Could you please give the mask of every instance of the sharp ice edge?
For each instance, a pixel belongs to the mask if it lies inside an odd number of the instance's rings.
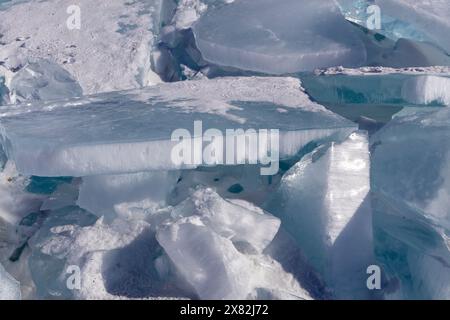
[[[366,268],[373,261],[372,225],[369,195],[370,185],[369,173],[370,166],[367,136],[365,132],[354,132],[348,139],[341,143],[322,146],[295,164],[283,177],[279,189],[264,207],[282,220],[282,224],[295,240],[306,256],[308,261],[322,276],[336,298],[369,298],[371,294],[365,285]]]
[[[280,154],[283,159],[294,155],[309,142],[339,139],[348,135],[356,128],[355,124],[327,110],[322,106],[311,101],[301,88],[299,80],[291,78],[269,78],[247,77],[192,81],[165,84],[132,91],[109,93],[65,101],[4,107],[0,108],[2,136],[8,157],[15,162],[19,172],[29,175],[46,176],[81,176],[107,174],[129,173],[150,170],[169,170],[194,167],[190,165],[176,165],[171,159],[171,149],[178,142],[170,140],[172,132],[179,128],[193,128],[194,120],[203,120],[203,130],[209,128],[228,129],[249,128],[280,129]],[[51,129],[41,130],[51,122]]]

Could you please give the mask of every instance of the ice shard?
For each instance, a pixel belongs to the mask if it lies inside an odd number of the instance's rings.
[[[16,165],[19,172],[29,175],[44,176],[80,176],[129,173],[151,170],[168,170],[195,167],[199,162],[188,163],[172,161],[172,149],[181,142],[171,136],[178,128],[189,134],[194,142],[202,139],[202,133],[211,128],[219,130],[225,137],[227,129],[279,130],[279,147],[274,146],[274,152],[278,152],[281,159],[294,155],[308,143],[343,139],[355,129],[355,124],[327,110],[322,106],[311,101],[302,89],[299,81],[292,78],[248,77],[180,82],[149,87],[137,90],[101,94],[71,100],[0,107],[0,124],[3,143],[7,155]],[[199,133],[195,128],[196,121],[200,121],[203,131]],[[250,153],[246,152],[239,160],[247,160]]]
[[[366,286],[366,268],[373,262],[372,221],[369,196],[370,184],[369,174],[370,166],[367,133],[358,131],[352,134],[343,142],[320,147],[306,156],[286,173],[282,180],[279,190],[264,207],[268,211],[282,220],[282,225],[293,237],[305,255],[307,260],[321,275],[325,282],[332,290],[335,298],[351,298],[367,299],[371,295]]]
[[[388,270],[392,280],[398,283],[397,290],[403,298],[446,299],[450,298],[450,280],[448,276],[450,262],[449,237],[450,223],[448,208],[450,196],[449,169],[449,155],[448,142],[450,138],[450,112],[447,107],[432,110],[415,109],[398,115],[384,128],[371,138],[372,158],[372,187],[373,196],[375,237],[377,245],[377,254]]]
[[[278,231],[280,224],[279,219],[263,212],[251,210],[247,207],[222,199],[219,195],[209,188],[198,188],[189,198],[178,205],[173,210],[171,215],[178,218],[193,216],[198,216],[204,224],[218,234],[231,240],[235,246],[239,246],[244,250],[261,253],[273,239]]]
[[[40,100],[53,100],[76,97],[82,96],[82,89],[72,76],[67,71],[57,64],[43,59],[39,59],[29,63],[17,72],[12,79],[9,89],[11,97],[11,103],[17,103]]]
[[[366,57],[365,47],[349,23],[345,21],[338,8],[333,1],[325,1],[315,2],[300,0],[265,0],[253,1],[239,0],[227,5],[221,6],[207,11],[193,26],[197,46],[205,60],[218,65],[271,74],[278,74],[289,73],[339,65],[352,66],[359,66],[365,63]]]

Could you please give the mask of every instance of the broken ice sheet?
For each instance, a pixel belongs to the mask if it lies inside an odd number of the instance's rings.
[[[39,176],[82,176],[104,174],[129,173],[150,170],[168,170],[191,167],[175,164],[171,159],[172,148],[180,142],[171,140],[172,131],[182,128],[194,135],[194,121],[202,120],[203,130],[214,128],[221,130],[225,136],[225,129],[280,129],[279,153],[282,159],[294,155],[304,146],[313,141],[339,140],[346,137],[356,128],[355,124],[327,110],[322,106],[311,101],[302,89],[299,81],[293,78],[247,77],[192,81],[164,84],[132,91],[107,93],[64,101],[0,107],[1,132],[7,156],[15,162],[20,173]]]
[[[303,158],[283,176],[279,189],[263,208],[281,219],[283,227],[290,233],[304,253],[308,262],[320,273],[327,284],[332,290],[335,298],[366,299],[371,296],[366,286],[366,268],[373,260],[371,208],[368,196],[370,187],[369,173],[370,167],[367,133],[363,132],[354,132],[345,142],[321,146]]]
[[[257,1],[238,1],[207,11],[193,26],[197,46],[205,60],[218,65],[271,74],[282,74],[338,65],[357,66],[361,65],[365,62],[366,54],[365,48],[362,42],[357,36],[351,25],[345,21],[338,8],[333,1],[326,1],[314,2],[302,0],[261,0]]]
[[[63,68],[57,64],[43,59],[38,59],[29,63],[17,72],[12,79],[9,89],[11,97],[11,103],[19,103],[28,101],[45,100],[54,100],[82,96],[82,89],[73,77]]]
[[[371,138],[372,159],[372,179],[371,186],[374,197],[373,201],[375,234],[377,241],[377,254],[388,267],[390,271],[400,282],[400,289],[404,298],[445,299],[450,298],[450,282],[449,273],[450,257],[449,242],[450,218],[448,210],[450,196],[449,169],[450,112],[448,108],[436,110],[426,110],[414,109],[396,116],[389,124]],[[396,247],[401,248],[394,254],[390,254]]]

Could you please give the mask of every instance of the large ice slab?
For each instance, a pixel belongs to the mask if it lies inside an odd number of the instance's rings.
[[[382,105],[425,106],[450,105],[450,67],[404,68],[400,69],[380,67],[365,67],[360,69],[331,68],[323,70],[318,70],[313,74],[300,75],[303,85],[309,94],[318,102],[324,104],[361,104]]]
[[[1,264],[0,265],[0,300],[20,300],[21,298],[20,283],[18,282],[12,277],[8,274]]]
[[[315,2],[300,0],[271,0],[249,1],[242,0],[210,10],[203,15],[193,27],[197,46],[206,61],[223,66],[272,74],[288,73],[338,65],[357,66],[364,64],[366,57],[365,47],[352,28],[346,21],[333,1],[325,1]]]
[[[374,225],[376,229],[377,247],[378,254],[387,266],[391,273],[401,285],[400,289],[405,298],[423,298],[448,299],[450,295],[450,280],[448,276],[450,261],[449,239],[450,221],[448,209],[450,196],[449,169],[450,109],[444,108],[430,111],[414,109],[398,115],[384,128],[372,137],[372,191],[374,195]]]
[[[137,172],[149,170],[169,170],[194,166],[172,161],[172,149],[181,142],[171,140],[172,133],[177,129],[186,129],[194,140],[200,138],[198,132],[194,132],[194,121],[201,120],[203,131],[214,127],[226,135],[226,129],[280,129],[279,149],[273,148],[273,152],[279,151],[280,158],[292,156],[308,143],[344,138],[354,130],[355,124],[327,110],[319,104],[312,102],[304,92],[298,80],[291,78],[250,77],[245,78],[226,78],[210,80],[190,81],[148,87],[139,90],[109,93],[65,101],[2,107],[0,111],[1,134],[8,157],[15,162],[19,172],[30,175],[43,176],[80,176]],[[249,153],[245,152],[243,160],[248,159]]]
[[[320,273],[327,284],[333,291],[333,295],[338,298],[366,298],[370,296],[366,286],[366,268],[371,264],[373,255],[372,236],[372,218],[368,196],[370,187],[369,173],[370,169],[368,139],[365,132],[354,132],[345,142],[320,147],[306,156],[286,173],[282,180],[279,190],[264,207],[270,212],[282,220],[282,225],[294,238],[306,256],[309,263]]]
[[[68,71],[76,80],[86,94],[108,91],[130,89],[157,83],[161,80],[152,70],[151,57],[158,33],[160,13],[162,4],[160,0],[130,2],[125,0],[115,0],[102,3],[97,3],[87,0],[76,1],[62,0],[40,1],[33,0],[24,2],[17,2],[2,9],[0,13],[2,41],[4,45],[0,46],[0,59],[9,70],[16,71],[26,64],[30,58],[43,58],[55,62]],[[76,25],[78,13],[80,24]]]

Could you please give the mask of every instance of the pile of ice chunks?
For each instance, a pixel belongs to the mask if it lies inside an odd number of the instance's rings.
[[[80,0],[81,28],[69,28],[67,8],[72,2],[31,0],[0,3],[0,167],[0,299],[446,299],[450,299],[450,209],[450,62],[448,38],[450,5],[447,1],[357,0],[319,1],[295,0],[165,0],[138,1],[114,0],[101,5],[101,15],[89,0]],[[374,19],[380,19],[380,28],[372,29]],[[20,23],[26,13],[29,23]]]

